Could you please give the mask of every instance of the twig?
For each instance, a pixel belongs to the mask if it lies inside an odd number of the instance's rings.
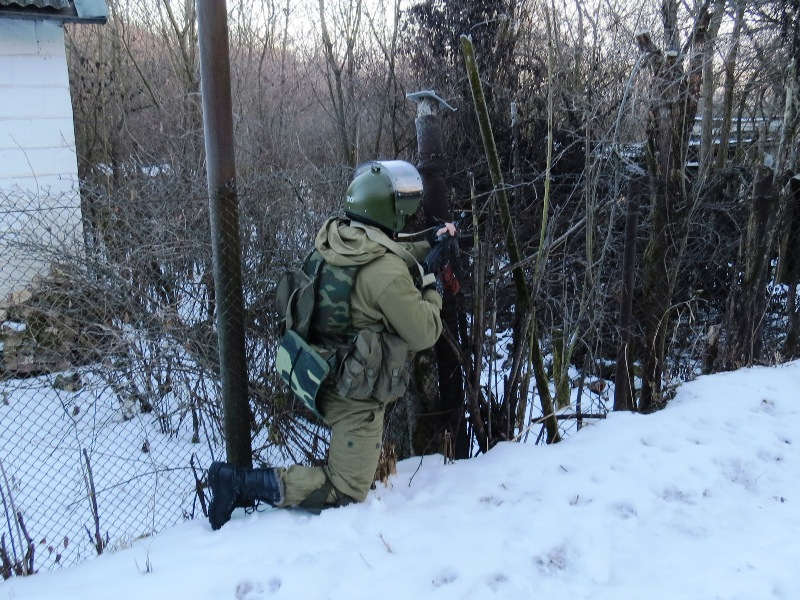
[[[390,545],[387,543],[382,534],[383,533],[379,533],[379,537],[390,554],[394,554],[394,552]]]
[[[5,581],[13,575],[13,566],[7,551],[5,541],[5,534],[0,535],[0,560],[2,563],[2,569],[0,573]]]
[[[208,513],[202,478],[198,476],[197,470],[195,464],[195,454],[192,454],[190,461],[190,465],[195,479],[195,487],[196,495],[200,503],[204,516],[208,516]]]
[[[89,531],[88,527],[86,527],[87,532],[96,550],[98,555],[102,554],[104,549],[105,545],[100,532],[99,515],[96,496],[96,492],[93,477],[89,456],[87,451],[84,447],[83,454],[86,464],[86,472],[84,476],[90,500],[90,506],[92,513],[95,528],[94,537],[92,541],[92,535]]]
[[[588,419],[603,419],[607,418],[607,413],[586,413],[576,412],[578,413],[562,414],[555,415],[551,414],[540,417],[532,421],[518,434],[511,440],[515,442],[520,440],[519,439],[535,426],[543,424],[549,418],[555,417],[556,420],[564,420],[575,419],[579,420]]]
[[[8,503],[10,504],[11,514],[15,516],[16,533],[19,539],[20,549],[20,553],[22,550],[22,534],[20,530],[19,522],[16,518],[16,515],[20,514],[16,507],[11,489],[4,466],[3,461],[0,459],[0,473],[2,474],[3,482],[8,494]],[[8,522],[9,531],[12,547],[12,551],[15,561],[20,562],[17,555],[16,545],[14,541],[14,537],[10,522]],[[2,498],[7,518],[9,513],[6,501],[5,494],[2,494]],[[22,561],[23,567],[23,574],[28,574],[24,572],[24,561]],[[2,492],[2,488],[0,488],[0,493]]]
[[[416,475],[419,471],[421,467],[424,456],[421,456],[420,459],[419,463],[416,469],[409,480],[408,487],[410,487],[413,480]]]
[[[35,545],[25,526],[23,517],[21,511],[16,515],[20,528],[24,534],[25,540],[27,543],[27,549],[25,553],[23,567],[23,572],[26,576],[35,573],[34,566],[33,568],[34,563]]]

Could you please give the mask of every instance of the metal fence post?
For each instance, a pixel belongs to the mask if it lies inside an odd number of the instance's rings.
[[[197,3],[198,31],[200,58],[201,86],[207,169],[215,290],[217,311],[216,316],[223,400],[224,431],[228,461],[238,466],[251,467],[252,461],[249,408],[247,393],[247,371],[245,357],[243,301],[239,231],[238,199],[236,190],[227,15],[225,0],[205,0]]]
[[[628,181],[625,233],[621,287],[621,294],[619,320],[619,342],[616,361],[614,411],[635,411],[636,403],[629,367],[632,361],[630,354],[630,346],[632,331],[632,317],[636,263],[636,241],[638,226],[638,211],[645,182],[644,176],[633,172]]]

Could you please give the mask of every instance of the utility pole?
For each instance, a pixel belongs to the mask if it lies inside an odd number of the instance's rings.
[[[419,158],[417,167],[422,179],[424,196],[423,207],[426,227],[431,227],[454,219],[448,203],[445,176],[448,167],[443,148],[440,110],[456,110],[433,91],[421,91],[408,94],[408,98],[417,102],[417,116],[415,120]],[[439,379],[439,406],[432,417],[427,437],[452,436],[454,458],[468,458],[470,450],[466,427],[464,381],[459,357],[445,336],[441,336],[435,346]],[[442,321],[454,339],[459,340],[459,313],[456,295],[446,289],[443,296]]]
[[[197,3],[198,32],[200,56],[201,88],[209,199],[216,306],[216,319],[223,401],[223,429],[226,443],[227,461],[239,467],[252,467],[252,455],[244,335],[244,317],[239,232],[238,198],[236,189],[227,13],[225,0],[203,0]]]

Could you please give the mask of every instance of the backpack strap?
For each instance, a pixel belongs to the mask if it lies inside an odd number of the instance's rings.
[[[412,254],[405,248],[384,234],[361,223],[356,221],[350,221],[350,225],[364,230],[368,238],[384,247],[392,253],[405,260],[409,258],[418,269],[421,283],[421,289],[434,283],[436,279],[434,274],[426,274],[423,268]]]

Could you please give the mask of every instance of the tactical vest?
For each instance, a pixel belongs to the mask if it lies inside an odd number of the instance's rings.
[[[283,336],[276,355],[276,366],[280,375],[297,397],[319,416],[316,406],[316,395],[324,383],[334,384],[341,395],[354,399],[373,398],[381,402],[389,402],[403,395],[408,384],[409,374],[405,366],[409,346],[402,338],[383,330],[382,326],[359,330],[353,327],[351,312],[351,295],[361,266],[342,267],[329,265],[315,249],[304,261],[302,268],[286,272],[279,282],[276,291],[276,306],[282,325]],[[401,258],[409,256],[419,272],[420,288],[436,279],[425,272],[407,250],[387,237],[354,221],[353,226],[364,228],[366,236]]]
[[[360,330],[353,327],[351,313],[351,298],[354,285],[361,266],[338,267],[327,264],[316,249],[304,262],[303,273],[316,281],[315,299],[308,330],[308,341],[328,351],[323,354],[332,368],[332,382],[341,395],[354,399],[366,399],[371,397],[383,402],[392,401],[404,393],[408,384],[409,374],[405,366],[408,350],[407,343],[400,337],[384,331],[382,326]]]
[[[309,342],[340,353],[350,349],[358,332],[352,325],[351,308],[351,295],[360,266],[332,266],[325,262],[320,252],[315,250],[307,257],[302,270],[313,279],[319,268],[316,282],[315,301],[309,325]]]

